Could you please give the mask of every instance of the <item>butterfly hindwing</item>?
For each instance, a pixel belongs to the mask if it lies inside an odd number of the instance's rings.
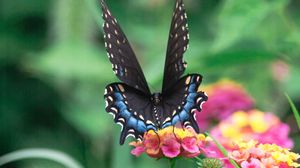
[[[187,20],[187,15],[182,0],[177,0],[176,3],[171,24],[168,43],[164,71],[163,86],[162,91],[164,92],[174,85],[180,78],[181,76],[184,72],[186,67],[186,63],[183,59],[183,55],[186,50],[187,50],[189,41],[189,36]]]
[[[198,90],[202,80],[202,76],[197,74],[190,74],[192,75],[187,75],[183,77],[169,90],[168,94],[163,95],[164,101],[163,103],[164,111],[168,117],[167,116],[163,123],[162,128],[164,128],[171,125],[175,125],[177,123],[182,123],[186,127],[191,126],[195,131],[199,133],[199,129],[195,119],[195,114],[197,111],[201,111],[203,103],[208,99],[207,95],[203,92]]]
[[[109,59],[112,64],[112,68],[117,77],[122,81],[128,85],[144,92],[144,93],[151,94],[149,89],[145,78],[141,68],[133,51],[125,35],[118,24],[117,20],[113,17],[110,11],[104,1],[102,0],[101,3],[103,14],[104,25],[103,23],[104,37],[105,45]]]
[[[155,124],[152,122],[153,120],[151,113],[152,113],[152,105],[148,96],[144,94],[140,91],[129,86],[123,83],[113,83],[106,86],[105,93],[104,97],[106,102],[106,111],[113,115],[114,121],[122,127],[120,139],[120,144],[123,144],[125,140],[128,136],[132,136],[137,139],[141,140],[144,133],[149,130],[156,130]]]

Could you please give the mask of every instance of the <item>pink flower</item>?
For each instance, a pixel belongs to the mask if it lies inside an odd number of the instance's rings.
[[[147,154],[151,157],[157,158],[158,157],[162,156],[160,149],[160,140],[158,136],[152,131],[150,131],[150,132],[144,135],[145,139],[146,140],[142,143],[144,147]]]
[[[201,112],[196,114],[197,122],[201,130],[207,130],[212,122],[213,121],[220,121],[226,118],[231,114],[236,111],[241,110],[248,110],[252,108],[254,103],[253,99],[249,96],[242,86],[232,81],[228,80],[222,80],[222,81],[209,85],[201,90],[205,90],[209,97],[209,99],[204,105],[203,103],[203,108]]]
[[[270,128],[270,129],[265,132],[261,134],[257,134],[256,136],[253,136],[253,139],[257,139],[259,141],[263,143],[274,143],[280,146],[288,148],[292,148],[294,145],[292,139],[288,138],[288,135],[290,131],[290,127],[287,124],[283,123],[279,123],[271,127]],[[279,131],[280,133],[280,134],[278,133]]]
[[[201,149],[204,153],[205,151],[205,144],[201,142],[203,141],[198,141],[196,137],[185,137],[187,138],[183,138],[181,142],[183,143],[181,144],[183,149],[185,150],[182,154],[184,157],[191,158],[198,156],[201,152]]]
[[[203,151],[206,145],[208,140],[206,138],[203,134],[196,134],[194,130],[190,129],[185,129],[171,126],[155,132],[151,130],[146,133],[143,138],[143,141],[139,142],[132,142],[129,144],[135,147],[131,152],[134,156],[139,156],[143,153],[147,153],[150,157],[159,158],[165,157],[172,158],[180,156],[191,158],[200,155]]]
[[[199,147],[197,145],[197,139],[194,137],[185,137],[184,139],[183,137],[182,144],[183,149],[191,153],[200,153]]]
[[[286,163],[280,163],[279,168],[290,168],[290,166]]]
[[[180,143],[178,143],[175,139],[171,139],[171,138],[169,139],[165,139],[163,143],[161,148],[163,153],[166,157],[171,158],[177,157],[180,153],[180,147],[181,147]]]
[[[300,164],[296,162],[300,157],[300,155],[296,153],[292,152],[288,148],[283,148],[274,144],[266,144],[260,143],[256,141],[251,140],[249,141],[238,141],[233,145],[234,147],[230,150],[228,150],[228,154],[229,158],[234,160],[241,168],[289,168],[300,167]],[[228,159],[224,159],[224,164],[226,168],[234,168],[228,161]]]
[[[261,149],[253,147],[254,148],[251,148],[247,151],[250,153],[251,157],[258,158],[263,158],[265,155],[264,151]]]
[[[276,164],[275,160],[271,157],[264,157],[266,158],[262,158],[261,160],[262,164],[266,167],[264,168],[273,168]]]
[[[261,168],[261,163],[258,159],[252,158],[251,158],[250,162],[246,161],[243,161],[241,164],[241,168]]]
[[[136,156],[140,156],[145,150],[145,148],[141,146],[137,146],[136,148],[131,151],[131,154]]]
[[[252,110],[247,112],[241,111],[236,112],[231,115],[226,119],[221,122],[211,130],[211,135],[220,143],[225,147],[228,152],[232,152],[232,158],[239,162],[244,161],[246,157],[245,153],[240,152],[246,152],[251,157],[256,158],[267,157],[267,155],[262,149],[258,148],[250,148],[245,151],[236,151],[237,148],[234,144],[234,142],[241,140],[249,141],[254,140],[260,143],[264,143],[275,144],[281,147],[292,148],[293,144],[292,140],[288,137],[289,131],[289,126],[286,124],[281,122],[278,117],[271,113],[267,113],[256,110]],[[209,157],[221,158],[225,158],[214,144],[210,144],[207,148],[211,152],[206,154]],[[228,164],[228,160],[224,159],[225,167],[232,167]],[[263,160],[266,162],[272,160]],[[268,166],[272,168],[272,165]]]
[[[211,130],[211,135],[215,138],[224,146],[228,149],[232,149],[232,142],[237,141],[242,139],[247,141],[250,140],[255,140],[261,143],[273,143],[278,145],[282,147],[291,148],[293,147],[293,142],[288,136],[290,129],[288,125],[281,122],[279,118],[272,113],[262,112],[258,110],[252,110],[247,112],[243,111],[239,111],[234,113],[220,123]]]
[[[239,163],[245,161],[249,158],[250,154],[248,151],[243,151],[235,150],[230,153],[230,157],[234,159],[235,161]]]

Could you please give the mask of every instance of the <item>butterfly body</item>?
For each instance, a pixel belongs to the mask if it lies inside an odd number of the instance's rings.
[[[151,130],[155,131],[180,123],[185,127],[192,127],[196,132],[200,132],[195,119],[195,113],[201,110],[203,103],[208,99],[204,92],[200,91],[199,87],[202,81],[202,76],[198,74],[191,74],[181,77],[186,67],[186,63],[183,59],[183,55],[188,47],[189,36],[188,34],[187,19],[182,0],[176,0],[176,3],[172,20],[164,71],[163,86],[161,92],[151,93],[141,68],[129,43],[125,35],[118,24],[116,20],[112,15],[104,1],[101,1],[104,23],[103,29],[105,34],[104,38],[105,44],[109,59],[111,61],[113,70],[116,75],[123,83],[113,83],[106,86],[104,97],[106,102],[105,108],[108,113],[113,115],[114,121],[122,127],[120,139],[120,144],[123,144],[125,140],[128,136],[132,136],[137,139],[141,140],[145,132]]]
[[[161,93],[154,93],[153,95],[152,93],[151,100],[153,104],[154,105],[156,106],[160,105],[160,104],[162,100],[162,98]]]

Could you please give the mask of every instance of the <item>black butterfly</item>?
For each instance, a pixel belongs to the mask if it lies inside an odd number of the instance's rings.
[[[106,111],[114,116],[114,121],[122,126],[120,140],[120,144],[124,144],[125,139],[130,135],[139,140],[143,139],[143,134],[150,129],[156,131],[159,129],[174,125],[179,122],[185,127],[193,127],[199,134],[199,129],[195,120],[195,111],[200,111],[203,103],[208,99],[204,92],[198,91],[199,86],[202,80],[202,76],[198,74],[192,74],[181,77],[186,67],[186,63],[183,59],[183,55],[188,47],[189,38],[186,14],[182,0],[177,0],[174,11],[169,36],[164,72],[162,92],[151,94],[150,90],[147,83],[141,68],[131,47],[126,37],[115,19],[112,15],[104,1],[102,0],[101,3],[103,13],[104,25],[103,24],[105,44],[109,59],[112,64],[112,68],[117,77],[125,83],[113,83],[106,86],[104,97],[106,101]]]

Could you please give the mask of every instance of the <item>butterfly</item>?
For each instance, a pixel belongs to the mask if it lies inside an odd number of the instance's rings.
[[[105,45],[109,59],[112,64],[112,68],[115,74],[123,83],[120,82],[112,83],[106,86],[104,96],[106,104],[105,108],[108,113],[113,115],[114,122],[122,126],[119,144],[123,145],[127,137],[131,136],[138,140],[142,140],[144,133],[150,130],[156,131],[179,123],[186,128],[191,127],[199,134],[199,129],[195,119],[195,115],[197,111],[201,111],[202,105],[208,98],[204,92],[198,90],[202,80],[202,76],[198,74],[191,74],[181,77],[186,69],[186,63],[183,59],[183,55],[188,48],[189,38],[186,12],[182,0],[176,0],[176,2],[173,14],[169,36],[165,64],[164,69],[163,84],[161,93],[151,93],[140,65],[125,35],[121,29],[117,21],[108,8],[105,2],[101,0],[101,8],[102,6],[104,25],[103,23]]]

